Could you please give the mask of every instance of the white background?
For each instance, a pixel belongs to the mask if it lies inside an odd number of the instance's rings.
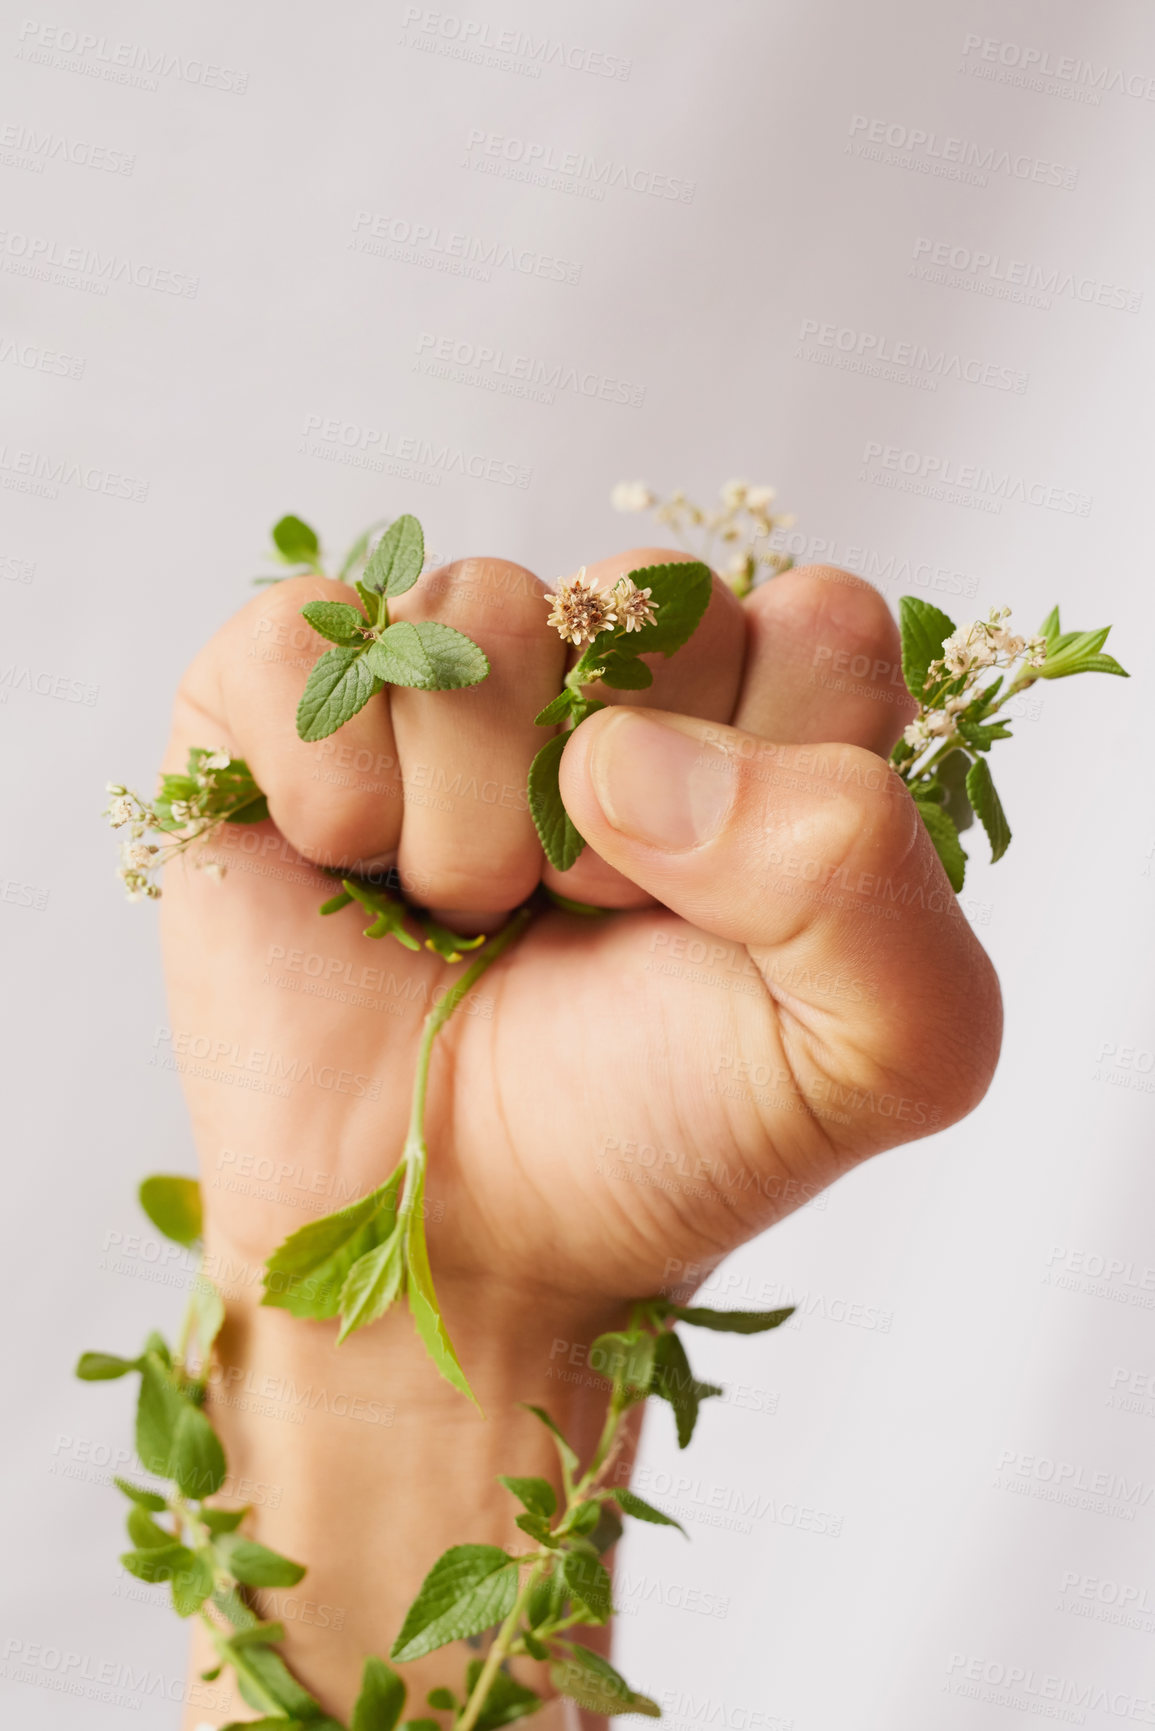
[[[3,1222],[8,1293],[4,1648],[11,1721],[27,1728],[175,1726],[184,1639],[170,1612],[127,1595],[114,1563],[121,1514],[102,1462],[130,1436],[124,1402],[69,1382],[78,1349],[123,1344],[178,1308],[179,1295],[103,1268],[111,1233],[136,1230],[133,1187],[147,1169],[192,1167],[178,1078],[150,1064],[165,1016],[151,910],[122,904],[98,813],[110,774],[149,787],[180,667],[246,595],[272,520],[296,509],[341,545],[375,515],[417,510],[440,554],[500,553],[551,576],[638,538],[606,501],[622,476],[707,497],[731,473],[773,483],[817,555],[871,573],[888,596],[923,592],[962,620],[1005,600],[1029,628],[1059,599],[1067,626],[1116,625],[1111,647],[1137,676],[1150,667],[1150,377],[1155,36],[1146,4],[944,3],[484,4],[452,16],[389,4],[225,6],[112,5],[9,12],[0,35],[3,141],[0,725],[6,744],[2,849],[9,1175]],[[1008,1013],[1003,1063],[981,1110],[953,1131],[878,1160],[735,1258],[719,1278],[720,1302],[800,1301],[800,1323],[755,1341],[700,1337],[701,1370],[733,1385],[680,1458],[662,1413],[647,1432],[641,1481],[689,1514],[693,1549],[661,1531],[633,1536],[622,1564],[621,1664],[665,1703],[675,1731],[922,1731],[1017,1726],[1029,1712],[1095,1728],[1155,1721],[1155,1397],[1155,1378],[1150,945],[1155,857],[1141,678],[1052,684],[997,755],[1015,844],[995,869],[974,841],[965,905],[1002,974]],[[417,370],[433,338],[642,387],[640,406],[560,387],[548,403]],[[610,184],[601,200],[473,168],[490,133],[523,159],[532,144],[676,182],[684,200]],[[1010,497],[954,502],[886,468],[873,445],[1010,479]],[[495,262],[487,280],[440,269],[462,237],[581,267],[572,283]],[[150,1698],[71,1700],[57,1693],[65,1651],[79,1656],[69,1673],[148,1667]],[[318,419],[359,428],[381,471],[319,457]],[[137,501],[43,478],[62,461],[148,484]],[[942,372],[844,364],[884,341],[947,357]],[[387,250],[424,229],[420,263],[352,249],[358,211],[381,219]],[[409,440],[447,454],[410,479],[389,466]],[[1046,89],[1014,81],[1028,56],[1049,56]],[[99,151],[132,159],[127,174],[67,160]],[[524,480],[524,487],[462,473],[474,457]],[[940,245],[958,252],[938,281],[918,274]],[[73,55],[61,50],[80,25],[104,40]],[[121,43],[134,83],[106,76]]]

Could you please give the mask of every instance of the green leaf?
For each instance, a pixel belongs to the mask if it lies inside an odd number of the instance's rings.
[[[1002,722],[989,723],[963,720],[958,720],[955,725],[959,736],[974,749],[984,751],[989,749],[994,741],[1012,737],[1011,729]],[[944,763],[960,754],[950,753]],[[941,772],[942,764],[935,767]]]
[[[598,1521],[589,1535],[589,1541],[600,1556],[607,1552],[623,1536],[623,1524],[616,1510],[608,1503],[602,1503]]]
[[[558,724],[567,718],[575,704],[580,701],[579,695],[567,686],[535,716],[535,725],[543,726]]]
[[[216,1540],[216,1548],[227,1570],[238,1581],[245,1585],[257,1587],[286,1587],[296,1585],[306,1574],[305,1567],[253,1540],[227,1533]]]
[[[354,585],[356,591],[363,604],[369,624],[375,627],[387,622],[388,606],[386,598],[381,594],[369,588],[362,581],[357,581]]]
[[[170,1461],[170,1471],[184,1495],[200,1499],[219,1491],[226,1475],[226,1463],[223,1448],[204,1411],[183,1400],[174,1431]]]
[[[404,1238],[400,1228],[396,1228],[391,1236],[352,1265],[343,1285],[340,1297],[341,1327],[336,1341],[340,1345],[350,1334],[376,1320],[387,1311],[401,1292],[405,1269]]]
[[[393,1731],[400,1717],[406,1698],[406,1686],[397,1673],[380,1658],[368,1657],[364,1665],[361,1690],[353,1710],[349,1731]]]
[[[487,1545],[458,1545],[445,1552],[432,1567],[406,1616],[390,1656],[399,1661],[415,1660],[450,1642],[477,1635],[503,1621],[513,1607],[517,1590],[517,1566],[502,1549]]]
[[[655,1359],[656,1336],[646,1331],[615,1331],[601,1335],[592,1343],[589,1359],[590,1367],[639,1399],[644,1399],[650,1389]]]
[[[672,1306],[672,1313],[679,1322],[714,1331],[742,1335],[753,1335],[779,1327],[794,1314],[795,1307],[791,1306],[763,1312],[751,1311],[719,1311],[705,1308]]]
[[[612,1715],[632,1712],[651,1717],[661,1717],[661,1709],[649,1698],[635,1693],[607,1660],[577,1643],[571,1643],[565,1657],[555,1659],[550,1668],[550,1679],[556,1689],[589,1711]]]
[[[651,1524],[671,1526],[686,1535],[684,1527],[676,1520],[627,1489],[614,1490],[614,1499],[625,1514]]]
[[[114,1477],[112,1482],[122,1493],[141,1508],[155,1513],[164,1511],[167,1506],[165,1498],[157,1493],[137,1486],[120,1477]]]
[[[274,1645],[285,1640],[285,1628],[282,1622],[275,1620],[256,1623],[252,1626],[236,1632],[229,1637],[232,1645],[238,1647],[257,1645]]]
[[[410,1308],[418,1332],[433,1363],[446,1380],[479,1406],[462,1368],[441,1314],[428,1257],[423,1215],[424,1195],[424,1167],[416,1183],[407,1230],[407,1291]]]
[[[405,687],[430,690],[459,689],[477,684],[488,675],[489,663],[482,650],[466,635],[448,626],[432,622],[398,622],[390,626],[366,651],[367,664],[381,681]]]
[[[558,1542],[551,1531],[549,1522],[539,1514],[526,1512],[515,1517],[515,1524],[540,1544],[556,1550]]]
[[[506,1670],[499,1670],[491,1682],[475,1726],[475,1731],[498,1731],[499,1727],[512,1723],[535,1712],[542,1704],[541,1697],[534,1691],[519,1683]],[[484,1662],[480,1659],[471,1659],[467,1668],[465,1680],[466,1700],[470,1697],[480,1678]],[[449,1691],[436,1691],[445,1694]]]
[[[380,681],[404,687],[431,689],[435,688],[433,665],[423,646],[415,624],[403,621],[392,624],[366,647],[366,664]]]
[[[916,800],[916,807],[929,834],[953,888],[957,894],[963,887],[967,857],[958,838],[958,831],[950,816],[940,806]]]
[[[286,1309],[298,1317],[328,1319],[338,1315],[342,1288],[353,1263],[388,1238],[395,1224],[397,1195],[405,1170],[400,1165],[383,1186],[344,1208],[305,1225],[287,1237],[265,1264],[263,1305]]]
[[[203,1506],[199,1515],[213,1536],[234,1532],[251,1508],[247,1505],[240,1509],[232,1510]]]
[[[171,1542],[165,1546],[151,1547],[122,1554],[119,1560],[124,1568],[136,1578],[148,1584],[158,1585],[171,1583],[178,1573],[190,1570],[194,1564],[194,1553],[179,1543]]]
[[[324,1727],[331,1727],[337,1725],[335,1721],[312,1719],[308,1721],[297,1719],[288,1719],[279,1715],[274,1717],[264,1716],[256,1720],[230,1721],[221,1731],[324,1731]],[[220,1674],[219,1669],[212,1674],[216,1676]],[[209,1673],[201,1673],[207,1677]]]
[[[347,647],[363,644],[366,618],[358,608],[346,603],[322,601],[314,601],[305,605],[300,611],[315,632],[329,641]]]
[[[650,600],[656,611],[655,623],[616,638],[614,642],[614,654],[625,656],[658,653],[670,657],[688,641],[695,631],[709,604],[712,590],[712,575],[705,563],[681,561],[641,568],[628,573],[638,588],[651,590]]]
[[[559,780],[560,761],[571,733],[562,733],[551,738],[536,755],[530,767],[528,782],[528,800],[529,808],[545,853],[551,864],[561,871],[568,870],[576,861],[585,847],[585,842],[570,818],[561,799]]]
[[[100,1352],[85,1352],[80,1356],[74,1373],[79,1380],[92,1381],[114,1380],[140,1368],[140,1360],[128,1360],[118,1356]]]
[[[1011,839],[1011,831],[985,759],[978,759],[972,765],[966,777],[966,791],[971,804],[987,834],[991,849],[992,863],[1001,858],[1006,851]]]
[[[147,1178],[140,1185],[138,1194],[141,1206],[152,1223],[167,1238],[186,1247],[194,1244],[202,1237],[203,1217],[199,1182],[183,1176],[158,1175]]]
[[[170,1466],[177,1424],[189,1404],[175,1386],[164,1362],[154,1350],[145,1353],[140,1363],[141,1382],[136,1414],[135,1441],[137,1454],[147,1470],[162,1478],[172,1477]]]
[[[440,1687],[434,1689],[427,1694],[426,1705],[438,1710],[455,1710],[457,1706],[457,1700],[452,1691],[446,1688]]]
[[[681,1341],[672,1331],[658,1336],[655,1354],[655,1372],[652,1392],[669,1402],[674,1411],[679,1447],[685,1449],[692,1437],[702,1400],[722,1394],[721,1387],[700,1382],[694,1378]]]
[[[393,936],[405,947],[415,952],[420,951],[421,945],[405,928],[404,921],[410,911],[407,904],[385,891],[352,878],[342,879],[344,891],[375,917],[364,930],[364,936],[376,939]]]
[[[212,1281],[201,1273],[195,1279],[189,1303],[193,1326],[202,1364],[207,1360],[213,1344],[224,1322],[225,1316],[225,1307],[219,1291]]]
[[[327,900],[321,905],[318,911],[321,916],[327,916],[335,913],[352,904],[355,898],[347,891],[342,889],[339,893]]]
[[[603,683],[612,688],[634,690],[648,688],[653,682],[653,675],[647,664],[636,657],[611,651],[604,660],[600,677]]]
[[[562,1560],[562,1572],[568,1593],[588,1609],[592,1622],[606,1623],[613,1614],[611,1580],[608,1572],[597,1556],[581,1549],[567,1551]]]
[[[935,767],[935,778],[942,785],[945,795],[943,803],[946,812],[959,832],[969,829],[974,821],[973,812],[965,791],[965,779],[971,760],[966,752],[959,750],[950,751]],[[919,797],[918,788],[911,788],[915,798]]]
[[[173,1531],[164,1529],[153,1520],[150,1512],[134,1502],[134,1506],[129,1510],[126,1520],[128,1534],[139,1551],[171,1546],[178,1541]]]
[[[932,604],[917,597],[902,596],[899,603],[902,669],[905,682],[910,693],[916,700],[922,700],[926,688],[928,669],[931,663],[940,657],[943,642],[956,631],[956,626],[948,616]]]
[[[1129,678],[1129,674],[1116,659],[1109,655],[1099,653],[1083,656],[1077,668],[1071,671],[1084,672],[1094,671]]]
[[[382,593],[388,598],[401,595],[414,586],[421,574],[425,558],[423,531],[418,520],[410,514],[404,514],[394,521],[379,540],[369,560],[364,576],[364,582],[369,589]]]
[[[587,1499],[580,1502],[572,1509],[559,1530],[569,1534],[584,1536],[593,1532],[599,1523],[601,1506],[596,1500]]]
[[[360,711],[381,686],[367,665],[365,648],[336,647],[322,655],[311,670],[297,712],[297,733],[303,741],[316,742],[330,735]]]
[[[190,1553],[190,1563],[187,1569],[181,1569],[172,1576],[172,1588],[173,1606],[178,1616],[184,1618],[195,1614],[212,1592],[214,1584],[214,1571],[211,1556],[203,1550]]]
[[[292,1677],[280,1655],[267,1645],[236,1645],[232,1639],[218,1637],[215,1643],[218,1653],[234,1667],[241,1696],[249,1706],[272,1715],[280,1731],[285,1718],[306,1723],[311,1731],[321,1731],[321,1727],[334,1723],[322,1716],[319,1702]]]
[[[564,1469],[570,1476],[577,1471],[579,1464],[578,1456],[566,1439],[556,1422],[543,1407],[527,1403],[521,1403],[524,1409],[534,1415],[552,1434]]]
[[[293,515],[285,515],[272,528],[272,539],[277,550],[287,563],[310,563],[317,559],[319,551],[319,542],[315,531],[301,519]]]
[[[518,1499],[528,1511],[549,1519],[557,1512],[557,1497],[553,1486],[542,1477],[519,1477],[499,1475],[498,1481]]]
[[[1053,640],[1058,638],[1061,632],[1059,607],[1056,605],[1044,620],[1039,629],[1039,635],[1043,636],[1049,647]]]

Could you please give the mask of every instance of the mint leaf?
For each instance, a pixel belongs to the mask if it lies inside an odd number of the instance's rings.
[[[564,1657],[556,1658],[550,1666],[550,1679],[556,1689],[590,1711],[610,1715],[626,1713],[636,1713],[651,1717],[661,1717],[661,1709],[649,1698],[635,1693],[609,1662],[589,1649],[577,1643],[570,1643]]]
[[[453,1641],[478,1635],[504,1620],[513,1607],[517,1589],[517,1566],[504,1551],[492,1545],[455,1545],[440,1557],[428,1574],[407,1614],[390,1656],[399,1661],[415,1660]]]
[[[331,642],[344,646],[363,645],[363,636],[366,620],[360,610],[350,604],[318,600],[306,604],[300,611],[314,631]]]
[[[668,1332],[658,1336],[655,1354],[655,1368],[652,1392],[669,1402],[674,1412],[679,1447],[684,1449],[691,1440],[696,1424],[701,1402],[707,1398],[720,1395],[723,1391],[719,1386],[700,1382],[694,1378],[682,1344],[676,1334]]]
[[[600,677],[603,683],[613,688],[634,690],[648,688],[653,682],[653,674],[648,666],[635,656],[619,653],[614,649],[605,658]],[[623,639],[623,648],[630,640]]]
[[[954,622],[937,607],[917,597],[902,596],[899,603],[902,671],[909,692],[917,700],[922,700],[927,684],[928,669],[931,663],[940,658],[943,641],[957,630]]]
[[[204,1412],[183,1398],[172,1437],[169,1471],[184,1495],[200,1499],[213,1494],[219,1490],[226,1476],[226,1463],[223,1448]]]
[[[575,704],[581,701],[579,695],[568,686],[539,711],[535,718],[535,726],[556,725],[567,718]]]
[[[383,1186],[353,1204],[309,1223],[289,1236],[266,1261],[262,1305],[286,1309],[298,1317],[328,1319],[338,1315],[342,1288],[352,1264],[391,1235],[396,1219],[396,1197],[405,1169],[400,1165]]]
[[[350,1724],[350,1731],[393,1731],[404,1707],[407,1691],[404,1683],[395,1671],[378,1657],[368,1657],[364,1665],[361,1690],[357,1699]]]
[[[541,1697],[532,1690],[516,1681],[507,1671],[499,1670],[492,1680],[475,1725],[475,1731],[494,1731],[534,1712],[542,1705]],[[465,1679],[465,1694],[467,1701],[476,1687],[482,1672],[484,1660],[472,1659],[467,1668]],[[451,1696],[448,1701],[438,1702],[437,1705],[455,1706]],[[448,1695],[448,1691],[434,1691],[441,1696]],[[431,1695],[428,1704],[435,1705]]]
[[[521,1402],[525,1410],[533,1414],[552,1434],[565,1472],[570,1476],[578,1469],[579,1463],[578,1456],[566,1439],[555,1421],[547,1411],[540,1406]]]
[[[118,1356],[100,1352],[85,1352],[80,1356],[74,1373],[79,1380],[92,1381],[114,1380],[140,1368],[140,1360],[128,1360]]]
[[[159,1494],[134,1485],[129,1481],[119,1477],[114,1477],[112,1482],[122,1493],[140,1507],[151,1512],[163,1512],[167,1506],[165,1498]]]
[[[1011,831],[985,759],[978,759],[972,765],[966,777],[966,791],[971,804],[986,832],[990,843],[992,863],[1001,858],[1006,851],[1011,839]]]
[[[390,626],[366,651],[366,660],[375,675],[384,682],[406,687],[429,690],[457,689],[473,685],[483,680],[489,672],[488,658],[470,638],[448,626],[432,622],[398,622]]]
[[[791,1306],[763,1312],[747,1311],[719,1311],[705,1308],[673,1306],[672,1313],[679,1322],[719,1332],[750,1335],[767,1331],[785,1323],[794,1312],[795,1307]]]
[[[435,1290],[427,1250],[423,1215],[424,1193],[424,1168],[416,1182],[407,1225],[407,1290],[410,1309],[419,1334],[434,1365],[450,1383],[477,1405],[476,1399],[463,1371],[442,1316]],[[395,1650],[392,1657],[406,1657]]]
[[[340,1300],[341,1327],[337,1339],[338,1346],[353,1332],[379,1318],[390,1307],[401,1291],[405,1268],[403,1235],[398,1227],[389,1238],[357,1260],[349,1270],[341,1291]]]
[[[272,528],[272,537],[275,547],[286,563],[313,563],[319,554],[319,542],[315,531],[301,519],[291,514],[281,518]]]
[[[625,1514],[648,1523],[674,1527],[686,1536],[684,1527],[676,1520],[627,1489],[614,1490],[614,1499]]]
[[[423,532],[419,521],[411,514],[404,514],[393,522],[378,542],[368,562],[364,575],[365,586],[389,598],[401,595],[414,586],[421,574],[425,557]]]
[[[375,939],[393,936],[405,947],[415,952],[420,950],[421,945],[405,928],[404,922],[409,910],[407,904],[384,891],[356,879],[342,879],[343,892],[375,916],[362,935]],[[335,911],[336,898],[325,905],[330,911]]]
[[[557,1498],[553,1486],[545,1479],[538,1477],[519,1477],[499,1475],[498,1481],[517,1498],[529,1512],[549,1519],[557,1512]]]
[[[138,1194],[141,1206],[150,1220],[165,1237],[186,1247],[194,1244],[202,1237],[203,1221],[200,1187],[196,1180],[181,1176],[158,1176],[147,1177],[140,1185]]]
[[[916,800],[916,807],[929,834],[953,889],[957,893],[961,891],[964,881],[967,857],[958,838],[958,831],[952,819],[942,807],[920,800]]]
[[[257,1587],[287,1587],[297,1584],[306,1574],[305,1567],[250,1539],[228,1534],[216,1539],[216,1549],[229,1573],[242,1584]]]
[[[366,649],[366,664],[381,681],[405,687],[432,689],[434,685],[433,667],[414,624],[402,621],[391,625]]]
[[[638,588],[651,590],[650,600],[656,611],[655,623],[615,638],[614,654],[625,656],[658,653],[670,657],[688,641],[696,629],[709,604],[712,590],[712,576],[708,566],[698,561],[682,561],[636,569],[628,574]]]
[[[297,710],[297,732],[302,741],[315,742],[329,736],[361,710],[381,686],[367,665],[363,647],[336,647],[323,654],[311,670]]]
[[[562,733],[551,738],[536,755],[530,767],[528,782],[528,799],[529,809],[547,858],[558,870],[565,871],[575,864],[586,844],[566,811],[560,795],[559,780],[560,760],[571,733]]]

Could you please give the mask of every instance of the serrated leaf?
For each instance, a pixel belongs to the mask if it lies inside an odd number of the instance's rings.
[[[671,1306],[671,1312],[680,1322],[718,1332],[749,1335],[765,1332],[780,1326],[792,1316],[796,1307],[790,1306],[762,1312],[733,1310],[721,1311],[700,1307]]]
[[[567,1551],[563,1558],[561,1568],[566,1588],[571,1597],[576,1599],[588,1610],[591,1621],[604,1624],[613,1615],[611,1579],[608,1572],[597,1556],[583,1549]]]
[[[345,1279],[339,1300],[341,1324],[337,1339],[338,1346],[352,1333],[376,1320],[387,1311],[401,1292],[405,1268],[405,1250],[402,1230],[396,1228],[390,1237],[354,1262]]]
[[[315,531],[299,517],[290,514],[282,517],[274,526],[271,533],[274,544],[284,560],[290,563],[308,563],[315,560],[319,552],[319,542]]]
[[[585,842],[570,818],[561,799],[559,780],[560,761],[571,733],[561,733],[549,740],[536,755],[531,765],[528,780],[528,805],[546,856],[558,870],[567,871],[576,861],[585,847]]]
[[[995,741],[1012,737],[1011,729],[1003,722],[977,722],[958,720],[955,725],[959,736],[974,749],[982,751],[988,750]],[[956,757],[958,753],[950,753],[947,757]],[[937,769],[941,773],[941,764]]]
[[[478,1635],[504,1620],[513,1607],[517,1590],[517,1566],[501,1548],[485,1545],[458,1545],[445,1552],[432,1567],[406,1616],[390,1656],[401,1662],[417,1659],[453,1641]]]
[[[397,1193],[404,1174],[400,1166],[385,1184],[362,1199],[302,1227],[285,1239],[265,1264],[263,1305],[286,1309],[298,1317],[328,1319],[338,1315],[341,1291],[352,1264],[391,1235],[395,1222]]]
[[[648,688],[653,682],[653,674],[647,664],[636,657],[611,651],[604,660],[600,677],[603,683],[615,689],[637,690]]]
[[[524,1512],[515,1517],[515,1524],[540,1544],[553,1548],[557,1548],[557,1542],[550,1530],[549,1522],[540,1515],[528,1512]]]
[[[394,1731],[404,1706],[407,1692],[405,1684],[395,1671],[382,1660],[374,1656],[366,1659],[363,1670],[361,1687],[350,1723],[350,1731]]]
[[[363,632],[366,626],[366,618],[359,609],[347,603],[318,600],[308,603],[300,611],[314,631],[329,641],[346,647],[364,644]]]
[[[194,1179],[176,1175],[157,1175],[146,1178],[140,1185],[138,1194],[141,1206],[151,1222],[167,1238],[186,1247],[192,1246],[201,1238],[203,1230],[203,1215],[199,1182]]]
[[[550,1666],[550,1678],[555,1688],[587,1710],[608,1715],[635,1713],[651,1717],[661,1717],[661,1709],[652,1700],[633,1691],[608,1660],[577,1643],[572,1643],[564,1657],[555,1659]]]
[[[464,689],[481,682],[489,673],[489,662],[480,647],[464,634],[446,625],[425,621],[413,623],[403,621],[391,625],[366,651],[366,659],[374,674],[382,681],[405,687],[428,690]]]
[[[392,523],[379,540],[368,562],[364,575],[364,582],[369,589],[382,593],[388,598],[399,596],[414,586],[421,574],[425,557],[423,531],[417,518],[405,513]]]
[[[1011,831],[985,759],[978,759],[972,765],[966,777],[966,791],[971,804],[987,834],[991,849],[992,863],[1001,858],[1006,851],[1011,839]]]
[[[297,733],[303,741],[316,742],[329,736],[360,711],[381,686],[366,663],[366,651],[362,648],[335,647],[322,655],[311,670],[297,710]]]
[[[614,1490],[614,1499],[625,1514],[647,1523],[673,1527],[687,1536],[681,1523],[666,1514],[631,1491],[623,1488]]]
[[[722,1394],[720,1386],[700,1382],[693,1376],[684,1348],[676,1333],[667,1332],[658,1337],[655,1353],[655,1368],[652,1392],[667,1401],[673,1407],[679,1447],[684,1449],[692,1438],[702,1400]]]
[[[475,1731],[495,1731],[536,1711],[542,1704],[542,1699],[536,1692],[518,1682],[506,1670],[499,1670],[491,1681],[475,1725]],[[465,1679],[465,1692],[467,1701],[479,1682],[484,1662],[480,1659],[472,1659],[467,1667]]]
[[[909,693],[919,701],[925,693],[929,665],[940,657],[943,642],[956,631],[956,625],[946,614],[932,604],[918,597],[902,596],[899,603],[902,670]]]
[[[434,685],[433,667],[414,624],[401,620],[392,624],[365,648],[366,664],[380,681],[404,687],[431,689]]]
[[[498,1481],[518,1499],[529,1512],[549,1519],[557,1512],[557,1497],[553,1486],[542,1477],[520,1477],[499,1475]]]
[[[580,701],[578,694],[569,688],[565,688],[538,712],[535,718],[535,725],[545,726],[558,724],[567,718],[575,704]]]
[[[140,1360],[130,1360],[114,1355],[101,1352],[85,1352],[79,1357],[74,1374],[79,1380],[92,1381],[114,1380],[140,1368]]]
[[[657,612],[654,623],[620,637],[614,643],[614,654],[627,657],[660,652],[669,658],[687,642],[697,628],[709,604],[712,591],[712,576],[708,567],[699,561],[680,561],[636,569],[628,574],[638,588],[651,590],[650,602]]]
[[[187,1401],[182,1401],[173,1436],[170,1460],[170,1473],[186,1497],[204,1498],[219,1491],[227,1472],[223,1448],[204,1412]]]
[[[202,1550],[190,1553],[190,1566],[174,1573],[171,1580],[173,1607],[179,1617],[186,1618],[197,1613],[212,1592],[214,1584],[214,1573],[211,1557]]]
[[[954,749],[935,765],[935,777],[945,791],[944,808],[960,833],[970,828],[974,820],[974,815],[965,791],[965,779],[971,760],[966,752]],[[918,797],[918,788],[912,788],[913,796]]]
[[[963,887],[967,857],[959,841],[958,831],[952,819],[942,807],[923,801],[916,801],[916,808],[929,834],[954,891],[958,894]]]
[[[114,1476],[112,1482],[126,1497],[143,1509],[155,1513],[164,1511],[167,1506],[165,1498],[157,1493],[138,1486],[118,1476]]]
[[[244,1585],[258,1587],[287,1587],[297,1584],[306,1574],[306,1568],[256,1541],[232,1534],[225,1534],[216,1539],[216,1549],[229,1573]]]
[[[433,1363],[445,1379],[479,1406],[462,1368],[442,1316],[429,1262],[424,1225],[424,1171],[422,1167],[415,1189],[407,1224],[406,1266],[408,1302],[419,1334]],[[394,1651],[393,1657],[402,1657]]]

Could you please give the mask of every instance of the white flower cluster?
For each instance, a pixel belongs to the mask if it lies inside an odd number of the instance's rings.
[[[584,565],[573,579],[559,583],[557,591],[544,597],[552,605],[548,620],[563,639],[578,646],[615,627],[623,629],[626,634],[653,623],[656,617],[656,606],[651,602],[652,588],[639,588],[628,575],[621,577],[609,592],[601,591],[587,577]]]
[[[987,670],[1010,667],[1021,661],[1026,667],[1041,668],[1046,658],[1046,640],[1040,636],[1026,638],[1009,630],[1010,607],[992,608],[986,620],[976,620],[962,626],[942,642],[942,655],[928,666],[927,684],[935,680],[964,681],[961,689],[929,707],[920,704],[919,715],[903,730],[905,742],[917,751],[937,740],[942,741],[955,733],[957,717],[977,698],[982,676]]]
[[[226,769],[232,761],[228,752],[220,748],[202,758],[195,779],[199,792],[187,800],[172,800],[168,809],[175,824],[188,826],[185,835],[175,835],[161,824],[154,806],[142,800],[136,793],[120,784],[106,783],[106,791],[113,797],[104,814],[113,829],[128,829],[129,839],[121,844],[117,875],[123,882],[129,902],[160,898],[162,891],[153,876],[169,859],[184,851],[219,821],[209,812],[210,797],[216,786],[216,771]],[[168,838],[166,846],[141,841],[148,830],[162,831]],[[216,862],[204,862],[203,869],[214,878],[224,877],[224,867]]]
[[[733,478],[722,487],[719,506],[709,511],[693,503],[680,488],[663,500],[641,481],[618,483],[611,491],[611,502],[616,510],[637,513],[652,509],[657,521],[672,529],[677,539],[709,564],[717,541],[729,554],[722,573],[739,594],[747,593],[761,576],[770,576],[791,568],[791,556],[771,550],[767,543],[773,529],[791,527],[793,516],[772,514],[771,508],[776,496],[774,488]]]

